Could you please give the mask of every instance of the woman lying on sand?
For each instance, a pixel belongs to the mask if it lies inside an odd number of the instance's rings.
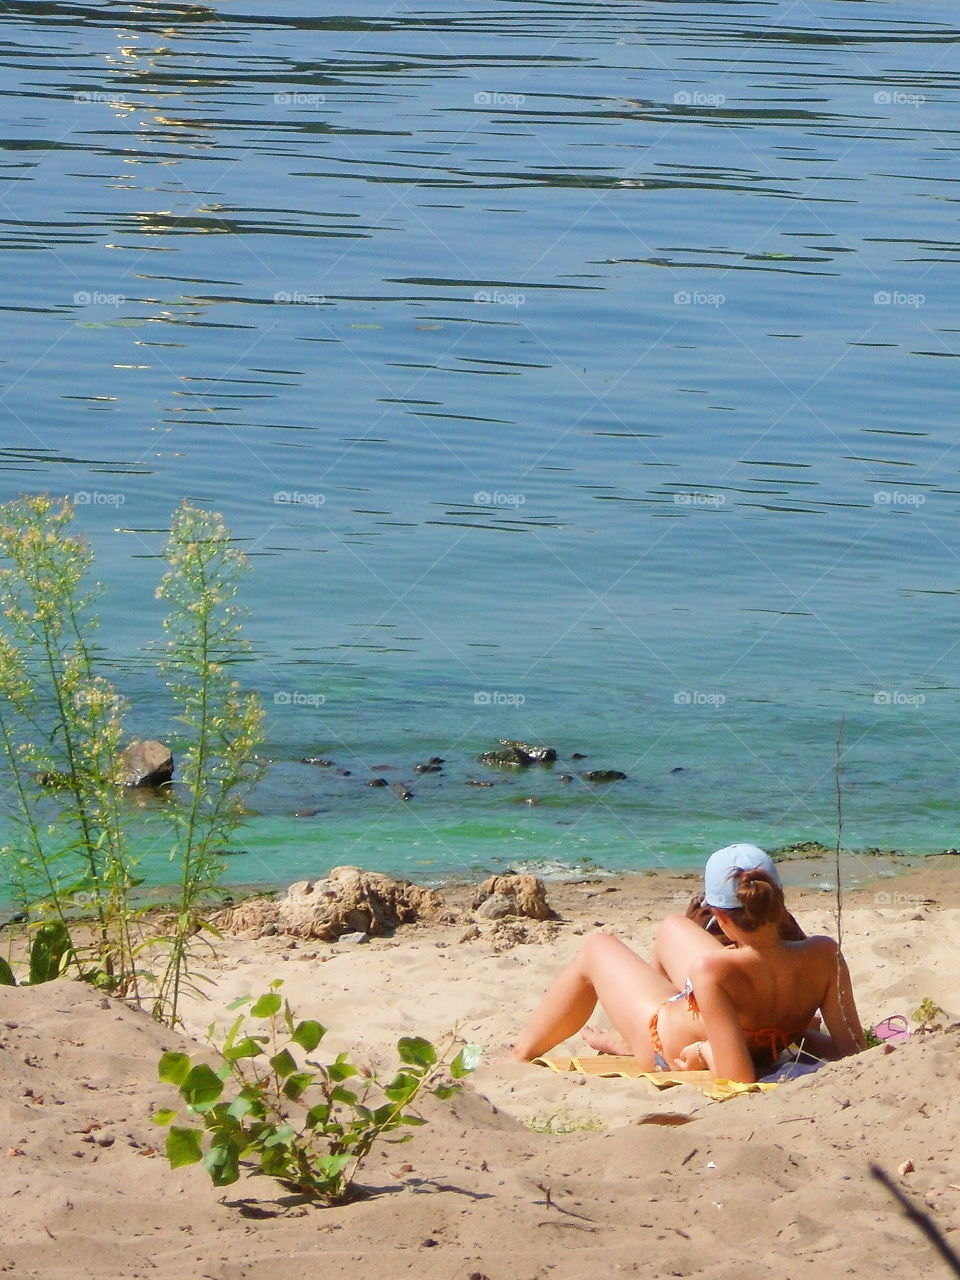
[[[513,1049],[512,1058],[528,1062],[584,1028],[586,1042],[601,1053],[632,1054],[646,1070],[709,1070],[717,1077],[751,1083],[767,1070],[789,1044],[802,1042],[821,1057],[841,1058],[866,1047],[847,968],[836,942],[826,935],[789,941],[781,937],[780,924],[787,915],[779,876],[771,859],[758,847],[739,843],[715,852],[708,861],[704,877],[704,900],[733,946],[726,946],[691,920],[675,914],[666,918],[658,929],[650,964],[612,935],[593,935],[549,988]],[[612,1035],[585,1026],[599,1001],[616,1029]],[[827,1034],[818,1031],[817,1012],[823,1016]]]

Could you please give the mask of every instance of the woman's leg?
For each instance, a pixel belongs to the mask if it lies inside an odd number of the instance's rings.
[[[670,915],[663,920],[658,928],[651,955],[653,969],[672,984],[675,990],[681,989],[686,982],[692,962],[700,956],[723,949],[723,943],[689,918],[678,915]]]
[[[525,1062],[546,1052],[581,1029],[590,1017],[598,1001],[632,1053],[646,1069],[654,1069],[653,1050],[649,1036],[649,1019],[661,1003],[675,993],[676,988],[617,938],[598,933],[592,936],[550,986],[515,1045],[511,1057]]]

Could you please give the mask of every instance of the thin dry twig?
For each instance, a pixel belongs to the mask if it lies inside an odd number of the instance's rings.
[[[939,1253],[955,1275],[960,1276],[960,1257],[946,1241],[943,1235],[932,1219],[930,1215],[917,1208],[912,1202],[879,1165],[872,1162],[869,1166],[872,1176],[880,1182],[896,1200],[910,1221],[914,1222]]]

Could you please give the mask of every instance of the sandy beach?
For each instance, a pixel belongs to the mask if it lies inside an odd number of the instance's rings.
[[[406,925],[392,937],[357,944],[226,937],[206,964],[211,998],[188,1005],[187,1032],[200,1037],[210,1021],[226,1023],[228,1002],[277,978],[298,1016],[317,1018],[331,1030],[323,1049],[346,1049],[377,1066],[393,1062],[396,1039],[410,1033],[442,1040],[453,1028],[484,1047],[485,1061],[453,1103],[426,1102],[427,1123],[407,1145],[374,1151],[359,1180],[372,1194],[342,1208],[309,1208],[269,1178],[248,1178],[219,1191],[199,1166],[170,1171],[151,1113],[175,1102],[174,1091],[155,1079],[159,1053],[185,1047],[184,1035],[157,1026],[143,1013],[71,981],[0,991],[3,1140],[0,1186],[10,1208],[0,1240],[0,1271],[42,1277],[210,1277],[216,1280],[416,1276],[437,1280],[584,1280],[623,1274],[751,1279],[828,1274],[877,1278],[904,1262],[922,1275],[948,1274],[945,1266],[868,1170],[874,1160],[960,1245],[960,1116],[957,1100],[960,890],[956,859],[942,856],[907,874],[844,894],[843,939],[864,1023],[915,1009],[925,997],[944,1008],[944,1029],[891,1048],[880,1047],[769,1092],[713,1103],[687,1084],[659,1092],[646,1081],[604,1080],[499,1062],[535,999],[584,934],[602,927],[645,951],[661,916],[684,902],[697,880],[658,873],[547,886],[557,922],[469,926],[467,888],[443,892],[458,922]],[[789,890],[788,902],[807,932],[834,932],[833,896],[814,890]]]

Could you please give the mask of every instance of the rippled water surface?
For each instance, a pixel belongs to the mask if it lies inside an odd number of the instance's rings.
[[[72,494],[108,585],[102,639],[140,735],[169,733],[169,709],[143,650],[158,628],[157,558],[172,508],[185,496],[220,508],[256,567],[246,590],[254,652],[244,674],[268,704],[270,771],[230,872],[246,880],[284,879],[345,861],[433,876],[530,859],[640,866],[700,857],[729,836],[767,843],[833,838],[833,743],[844,716],[846,837],[851,845],[936,850],[956,844],[960,446],[957,433],[960,150],[957,31],[942,3],[736,1],[353,4],[336,17],[319,4],[8,3],[0,16],[0,261],[4,338],[0,354],[0,499],[39,489]],[[555,769],[504,777],[476,761],[500,736],[552,743],[563,757]],[[411,786],[412,802],[363,784],[375,774]],[[629,776],[606,786],[584,782],[583,771],[609,766]],[[415,776],[412,766],[437,754],[443,773]]]

